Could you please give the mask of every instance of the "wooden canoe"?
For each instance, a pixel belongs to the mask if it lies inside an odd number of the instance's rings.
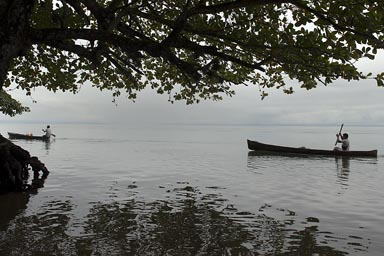
[[[36,140],[49,141],[50,139],[49,137],[43,136],[36,136],[25,134],[14,133],[8,132],[9,138],[10,139],[19,139],[32,140]]]
[[[295,154],[315,155],[336,156],[364,157],[377,157],[377,150],[361,151],[337,151],[333,150],[311,149],[302,147],[294,148],[296,147],[291,147],[272,145],[262,143],[255,141],[247,140],[249,150],[257,151],[272,152],[278,153]]]

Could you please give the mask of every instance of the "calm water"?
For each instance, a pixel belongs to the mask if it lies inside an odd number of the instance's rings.
[[[14,142],[40,158],[51,172],[46,180],[37,180],[43,187],[30,193],[13,193],[0,196],[0,255],[383,255],[384,247],[384,155],[384,133],[382,127],[344,127],[350,134],[351,148],[360,150],[379,149],[378,159],[319,157],[295,157],[248,154],[246,138],[268,143],[317,148],[333,148],[338,127],[238,126],[161,125],[136,127],[132,126],[122,127],[103,125],[53,125],[53,132],[58,136],[51,143],[18,140]],[[5,137],[7,131],[38,134],[45,125],[0,124],[0,131]]]

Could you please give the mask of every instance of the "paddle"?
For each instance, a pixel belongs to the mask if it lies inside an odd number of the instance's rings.
[[[344,125],[343,123],[340,128],[340,130],[338,134],[341,134],[341,132],[343,128],[343,124]],[[335,143],[335,147],[337,145],[338,139],[337,139]]]

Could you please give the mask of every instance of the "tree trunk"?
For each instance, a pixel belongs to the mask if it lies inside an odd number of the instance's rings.
[[[30,19],[35,1],[36,0],[0,0],[0,91],[3,87],[11,64],[13,59],[24,54],[32,45],[29,39],[29,28]]]

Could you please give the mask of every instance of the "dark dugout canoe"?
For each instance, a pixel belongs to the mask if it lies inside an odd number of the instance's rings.
[[[49,141],[50,139],[49,137],[41,136],[36,136],[23,134],[13,133],[8,132],[9,138],[10,139],[21,139],[32,140],[36,140]]]
[[[337,151],[331,150],[311,149],[300,147],[296,148],[292,147],[281,146],[265,144],[255,141],[247,140],[249,150],[257,151],[272,152],[279,153],[296,154],[315,155],[338,156],[362,157],[377,157],[377,150],[361,151]]]

